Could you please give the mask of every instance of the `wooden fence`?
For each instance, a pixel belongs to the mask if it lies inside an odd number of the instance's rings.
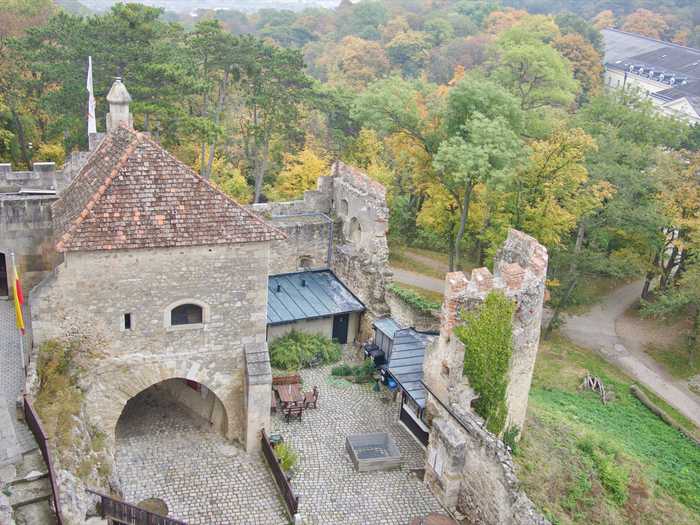
[[[87,492],[100,498],[100,503],[99,507],[102,519],[107,519],[112,524],[139,525],[188,525],[184,522],[176,519],[163,516],[146,510],[136,506],[114,498],[93,490],[87,489]]]
[[[279,461],[276,456],[273,448],[263,428],[261,432],[262,451],[272,472],[276,483],[281,493],[290,515],[293,518],[298,511],[299,501],[299,496],[295,495],[287,476],[281,467]]]
[[[52,497],[54,510],[58,525],[63,525],[58,487],[49,446],[49,439],[44,430],[39,418],[25,393],[23,400],[23,409],[26,423],[32,432],[36,440],[43,457],[48,470],[48,474],[52,491]]]

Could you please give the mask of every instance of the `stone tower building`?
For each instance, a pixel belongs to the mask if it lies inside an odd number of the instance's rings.
[[[100,345],[84,378],[87,416],[111,438],[127,400],[150,386],[175,377],[202,385],[198,396],[180,395],[188,404],[207,405],[212,420],[226,436],[254,447],[258,430],[269,422],[270,373],[266,353],[267,272],[271,241],[284,238],[282,233],[224,195],[145,135],[123,125],[107,135],[75,179],[52,206],[57,248],[64,260],[31,294],[32,320],[35,344],[72,334],[85,335]]]

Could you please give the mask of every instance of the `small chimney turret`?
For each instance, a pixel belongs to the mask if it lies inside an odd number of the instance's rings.
[[[110,90],[107,96],[107,100],[110,110],[106,117],[107,133],[111,132],[115,130],[121,125],[126,125],[128,128],[133,129],[133,118],[129,110],[129,104],[132,99],[125,86],[122,82],[121,78],[117,77]]]

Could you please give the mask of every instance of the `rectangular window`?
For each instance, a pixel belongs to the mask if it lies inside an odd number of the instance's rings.
[[[125,313],[123,317],[123,324],[124,330],[131,330],[132,326],[131,318],[131,314],[129,313]]]

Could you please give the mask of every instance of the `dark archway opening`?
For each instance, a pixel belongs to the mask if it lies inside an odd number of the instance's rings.
[[[192,426],[202,430],[211,430],[227,436],[228,420],[225,408],[217,396],[205,386],[195,381],[178,378],[173,378],[158,383],[142,391],[127,402],[117,423],[116,432],[117,439],[133,432],[139,433],[146,430],[149,425],[158,423],[165,426],[171,423],[174,429],[180,426]],[[180,422],[163,422],[170,419],[180,419]]]
[[[5,254],[0,252],[0,297],[7,296],[9,295],[8,278],[7,260]]]

